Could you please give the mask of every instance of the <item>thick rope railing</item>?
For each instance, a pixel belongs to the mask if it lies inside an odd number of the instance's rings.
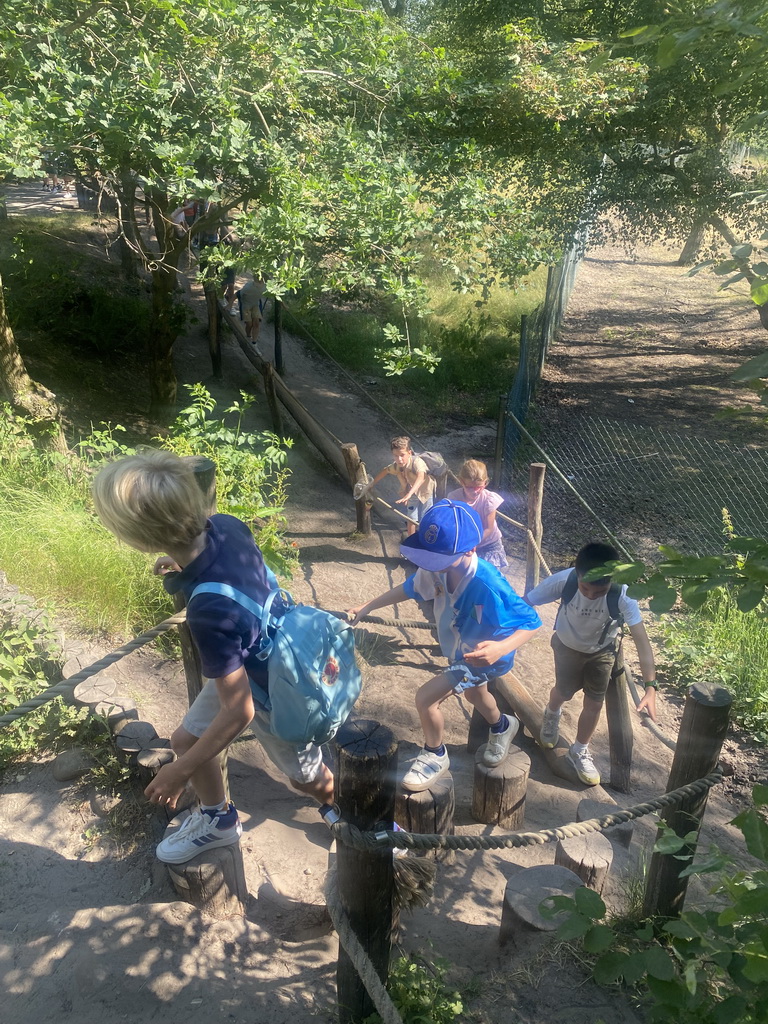
[[[363,851],[387,847],[408,850],[448,849],[455,850],[481,850],[519,848],[532,845],[538,845],[604,830],[706,792],[722,780],[722,770],[718,767],[708,775],[650,801],[610,814],[580,822],[572,822],[555,829],[513,834],[502,837],[481,836],[477,837],[416,834],[399,831],[362,832],[342,819],[330,827],[335,839]],[[329,875],[325,891],[327,906],[340,941],[358,973],[384,1024],[403,1024],[401,1019],[376,971],[348,921],[338,891],[336,871]]]
[[[384,1024],[404,1024],[387,991],[350,924],[346,915],[338,890],[336,870],[330,871],[325,887],[326,904],[341,945],[343,946],[359,975]]]
[[[358,850],[365,851],[387,847],[409,850],[482,850],[515,849],[533,845],[542,845],[559,840],[601,831],[676,804],[690,797],[702,795],[722,780],[723,774],[719,766],[707,776],[649,801],[609,814],[582,822],[572,822],[557,828],[532,832],[520,832],[502,836],[466,836],[421,834],[398,831],[362,832],[348,822],[340,821],[330,826],[335,839]]]
[[[58,697],[70,694],[78,684],[120,660],[151,641],[168,630],[177,626],[185,620],[186,611],[181,611],[166,619],[129,641],[124,645],[85,668],[24,702],[0,717],[0,729],[11,724],[19,718]]]

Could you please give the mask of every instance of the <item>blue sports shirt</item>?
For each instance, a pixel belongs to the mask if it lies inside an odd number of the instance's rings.
[[[499,570],[474,554],[467,573],[460,581],[455,591],[451,593],[447,586],[447,571],[436,572],[420,569],[403,583],[407,597],[424,600],[434,600],[435,617],[441,649],[450,664],[463,661],[465,653],[475,649],[482,640],[504,640],[519,629],[534,630],[543,625],[537,612],[519,597]],[[514,651],[482,671],[490,675],[502,675],[511,669],[515,655]]]

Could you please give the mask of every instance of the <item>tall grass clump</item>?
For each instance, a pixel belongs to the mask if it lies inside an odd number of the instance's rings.
[[[96,519],[90,495],[90,480],[106,460],[133,452],[116,440],[121,427],[98,429],[77,444],[78,454],[61,455],[37,448],[28,430],[29,422],[0,406],[0,564],[11,582],[40,599],[45,599],[70,611],[87,630],[123,635],[139,632],[163,618],[172,610],[166,592],[150,572],[155,558],[118,542]],[[155,438],[158,447],[167,447],[182,455],[204,455],[217,462],[218,511],[233,513],[249,523],[272,569],[289,576],[296,563],[296,550],[285,541],[283,509],[289,472],[285,466],[285,446],[272,434],[249,434],[243,430],[241,421],[248,399],[229,408],[221,420],[212,416],[216,404],[201,385],[193,386],[193,404],[181,412],[168,438]],[[227,413],[235,416],[234,423],[227,423]]]
[[[403,335],[407,332],[402,309],[396,301],[374,291],[362,293],[345,302],[301,299],[287,304],[289,311],[295,309],[298,321],[289,314],[285,322],[289,330],[314,337],[339,362],[353,372],[374,378],[376,390],[373,394],[416,428],[429,425],[429,418],[444,420],[445,415],[496,416],[498,395],[510,387],[517,365],[521,316],[532,312],[542,302],[546,288],[546,270],[535,272],[516,290],[498,285],[492,288],[487,302],[479,305],[475,296],[454,290],[449,272],[426,260],[424,277],[430,313],[421,318],[408,318],[407,330],[412,348],[429,349],[440,359],[433,372],[417,366],[397,376],[386,376],[383,360],[385,351],[384,326],[392,323]]]
[[[10,581],[40,599],[46,599],[70,611],[87,630],[124,634],[162,618],[170,606],[161,590],[148,584],[152,557],[118,544],[96,519],[90,503],[90,481],[93,470],[103,459],[104,435],[94,443],[92,458],[65,457],[38,449],[26,429],[27,424],[7,407],[0,408],[0,564]],[[115,442],[113,450],[117,453],[123,449]]]
[[[664,645],[660,655],[660,663],[671,683],[685,689],[696,681],[718,682],[733,695],[733,719],[760,743],[768,743],[768,611],[765,602],[749,613],[740,611],[733,594],[727,588],[712,590],[702,608],[663,617],[659,626],[664,636]]]

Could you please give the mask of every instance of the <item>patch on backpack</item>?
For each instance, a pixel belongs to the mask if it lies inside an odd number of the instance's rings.
[[[335,685],[338,680],[340,672],[340,665],[338,659],[332,651],[329,655],[322,673],[321,678],[323,684],[330,687]]]

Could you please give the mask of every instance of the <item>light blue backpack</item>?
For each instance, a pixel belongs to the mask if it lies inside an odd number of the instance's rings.
[[[272,589],[263,607],[241,592],[226,584],[204,583],[194,589],[189,600],[202,593],[214,593],[224,595],[252,612],[261,622],[261,648],[257,656],[268,663],[268,698],[265,703],[263,689],[252,684],[254,699],[270,712],[270,729],[273,734],[289,742],[299,744],[314,743],[319,745],[331,739],[349,715],[361,691],[362,679],[355,660],[353,630],[349,624],[320,609],[295,603],[289,593],[280,589]],[[282,596],[282,608],[279,614],[272,614],[271,609],[277,595]],[[278,587],[274,574],[268,573],[268,583]]]

